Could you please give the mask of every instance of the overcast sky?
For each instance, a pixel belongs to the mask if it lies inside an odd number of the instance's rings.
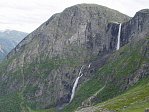
[[[110,8],[115,9],[121,12],[130,16],[134,16],[135,12],[141,10],[139,9],[149,8],[149,0],[0,0],[0,30],[9,29],[17,30],[26,32],[30,32],[34,30],[40,25],[48,19],[55,13],[57,13],[61,12],[66,8],[73,5],[83,3],[93,3],[109,7]]]

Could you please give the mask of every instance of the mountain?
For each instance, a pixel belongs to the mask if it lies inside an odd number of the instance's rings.
[[[0,31],[0,60],[1,60],[16,46],[26,35],[27,37],[27,33],[22,32],[13,30],[7,30],[3,31]]]
[[[33,112],[39,111],[44,112],[52,112],[56,111],[69,112],[77,111],[84,112],[99,111],[103,109],[102,111],[122,111],[124,106],[127,110],[133,102],[135,107],[139,104],[148,104],[148,84],[149,64],[148,66],[149,58],[149,42],[148,38],[149,34],[149,10],[145,9],[140,11],[132,18],[117,11],[106,7],[94,4],[80,4],[67,8],[62,13],[55,14],[38,28],[26,37],[7,55],[7,59],[0,64],[0,99],[3,103],[0,103],[0,108],[2,112]],[[116,101],[125,101],[125,98],[130,99],[134,99],[127,103],[121,104]],[[139,98],[135,98],[135,93],[144,95]],[[120,43],[120,49],[117,50],[117,43]],[[134,97],[129,96],[131,91],[133,93]],[[120,41],[118,38],[118,33],[120,33]],[[149,106],[146,106],[141,108],[144,109]],[[141,87],[145,87],[146,88],[141,90]]]

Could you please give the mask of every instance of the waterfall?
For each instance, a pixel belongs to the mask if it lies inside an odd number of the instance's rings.
[[[119,50],[120,46],[120,41],[121,29],[121,22],[119,25],[119,29],[117,38],[118,38],[116,50]]]
[[[69,102],[71,102],[74,97],[76,88],[79,80],[83,75],[82,73],[82,69],[84,65],[83,65],[80,70],[79,72],[79,76],[77,77],[73,86],[71,97]]]
[[[91,62],[88,66],[89,69],[91,65]]]

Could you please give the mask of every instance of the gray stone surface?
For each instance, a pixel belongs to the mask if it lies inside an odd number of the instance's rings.
[[[145,112],[149,112],[149,109],[145,109]]]

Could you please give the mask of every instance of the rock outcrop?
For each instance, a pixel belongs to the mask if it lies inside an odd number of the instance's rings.
[[[126,22],[122,25],[121,41],[121,46],[122,46],[135,39],[136,40],[141,38],[148,37],[149,35],[149,18],[148,20],[149,16],[149,9],[143,9],[145,10],[138,11],[135,15],[130,21]]]

